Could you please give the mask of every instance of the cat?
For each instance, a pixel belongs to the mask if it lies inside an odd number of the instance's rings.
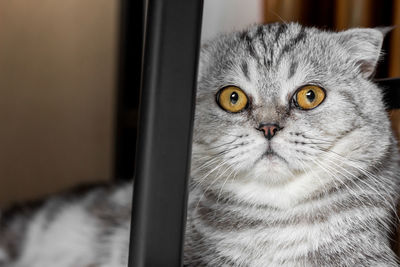
[[[382,42],[387,29],[352,29],[337,33],[304,27],[296,23],[255,25],[241,31],[222,35],[203,45],[200,54],[199,73],[195,115],[190,186],[184,253],[185,266],[398,266],[398,260],[391,247],[391,238],[397,222],[396,206],[400,184],[399,155],[382,98],[383,92],[371,80],[381,53]],[[5,266],[16,267],[127,266],[132,189],[132,182],[126,184],[93,188],[77,195],[70,194],[55,196],[31,209],[3,213],[0,219],[0,258]]]
[[[371,80],[380,56],[383,39],[387,29],[352,29],[337,33],[303,27],[297,23],[254,26],[244,31],[225,35],[205,44],[201,52],[194,131],[190,194],[185,249],[186,262],[192,266],[398,266],[398,260],[389,245],[397,217],[396,210],[400,178],[399,155],[382,98],[383,93]]]

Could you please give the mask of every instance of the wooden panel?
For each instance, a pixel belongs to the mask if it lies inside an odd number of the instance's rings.
[[[371,27],[373,24],[373,14],[374,0],[336,0],[335,15],[335,26],[337,30],[342,30],[353,27]]]
[[[304,0],[264,0],[264,17],[265,23],[278,22],[301,21],[305,13],[303,10],[306,6]]]
[[[393,24],[397,28],[394,28],[392,33],[391,36],[390,61],[390,69],[389,73],[390,77],[400,77],[400,23],[400,0],[394,0],[393,17]]]
[[[399,141],[400,135],[400,110],[393,110],[390,112],[390,116],[392,123],[392,127],[397,138]]]
[[[350,1],[346,0],[338,0],[336,1],[335,12],[335,25],[337,30],[343,30],[347,28],[349,24],[349,23]]]

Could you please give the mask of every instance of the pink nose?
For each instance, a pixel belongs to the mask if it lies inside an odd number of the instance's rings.
[[[274,135],[281,129],[278,125],[270,123],[266,123],[264,124],[260,124],[259,128],[257,129],[264,132],[264,136],[269,140],[271,140]]]

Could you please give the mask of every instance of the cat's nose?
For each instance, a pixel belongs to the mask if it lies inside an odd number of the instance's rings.
[[[278,131],[282,129],[279,125],[272,123],[261,123],[257,129],[264,132],[264,136],[269,140],[271,140],[275,135]]]

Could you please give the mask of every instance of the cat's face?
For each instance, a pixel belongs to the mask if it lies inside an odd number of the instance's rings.
[[[384,109],[381,91],[368,80],[374,69],[379,56],[383,35],[380,31],[372,29],[357,29],[339,33],[328,33],[294,24],[273,24],[253,27],[246,31],[223,36],[205,46],[202,50],[197,98],[192,165],[193,180],[207,184],[222,184],[232,180],[255,181],[272,185],[287,183],[306,173],[322,169],[328,176],[338,170],[338,165],[351,172],[342,161],[351,160],[358,163],[380,160],[382,150],[389,144],[390,128]]]

